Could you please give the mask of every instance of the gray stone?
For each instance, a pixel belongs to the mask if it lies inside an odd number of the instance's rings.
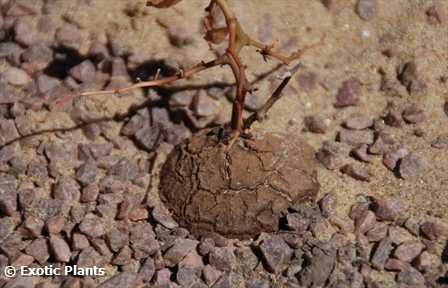
[[[417,177],[424,172],[428,165],[428,161],[422,156],[414,152],[411,152],[402,158],[402,159],[399,166],[399,173],[402,178],[408,180]]]
[[[86,162],[79,167],[76,172],[76,178],[79,182],[85,186],[94,183],[96,179],[97,173],[97,167],[94,163],[90,162]]]
[[[372,256],[371,261],[373,267],[380,270],[384,269],[384,266],[387,260],[388,259],[393,248],[391,239],[387,236],[381,240],[377,246]]]
[[[418,241],[406,241],[402,243],[394,250],[393,256],[405,262],[410,262],[413,260],[421,253],[425,246],[420,242]]]
[[[81,34],[77,27],[76,26],[72,24],[66,23],[56,30],[56,34],[55,35],[56,39],[60,45],[70,48],[72,48],[76,49],[80,46],[81,42]]]
[[[152,210],[151,215],[157,222],[161,224],[165,227],[169,229],[174,229],[178,227],[177,223],[172,217],[167,209],[161,206],[157,206]]]
[[[234,248],[229,246],[225,246],[227,247],[215,247],[215,249],[210,253],[208,257],[210,265],[214,266],[217,269],[223,271],[230,271],[234,269],[236,264],[236,258],[234,252]]]
[[[106,233],[103,221],[101,218],[93,214],[87,214],[86,216],[80,224],[79,226],[79,230],[83,233],[89,237],[94,238],[100,237],[104,235]]]
[[[189,253],[194,249],[195,249],[199,241],[187,239],[183,239],[177,238],[174,242],[173,246],[172,246],[165,252],[163,256],[165,260],[166,266],[170,267],[174,267],[176,265]]]
[[[50,245],[50,249],[54,258],[58,261],[63,262],[69,262],[71,254],[70,248],[69,247],[67,243],[64,239],[57,235],[50,235],[49,243]]]
[[[155,267],[154,260],[150,257],[148,257],[140,268],[138,272],[138,275],[145,283],[149,283],[153,277],[155,273]]]
[[[340,108],[356,105],[358,104],[360,100],[361,86],[359,79],[355,78],[351,78],[343,83],[336,96],[336,100],[335,107]]]
[[[339,132],[338,136],[338,140],[343,143],[345,143],[351,146],[358,146],[364,144],[372,144],[374,141],[373,133],[371,131],[367,130],[355,130],[341,129]]]
[[[299,272],[298,277],[300,284],[306,287],[322,287],[329,277],[334,268],[335,264],[336,256],[336,249],[323,249],[320,247],[316,246],[311,249],[311,254],[305,254],[307,264],[303,265],[303,269]]]
[[[358,0],[358,2],[356,8],[356,12],[360,18],[366,21],[369,21],[374,19],[378,13],[379,7],[379,5],[378,0]]]
[[[224,273],[216,269],[212,266],[210,265],[206,265],[203,270],[203,277],[205,282],[208,286],[212,286],[221,276]]]
[[[411,268],[409,269],[398,273],[397,280],[400,284],[401,283],[408,285],[420,286],[425,284],[425,279],[422,274],[415,269]]]
[[[86,83],[95,81],[95,76],[96,72],[94,64],[89,60],[86,60],[75,66],[70,69],[69,74],[75,79],[80,82],[84,82]]]
[[[49,258],[50,257],[48,244],[47,245],[47,240],[43,238],[40,238],[36,239],[27,246],[25,250],[26,254],[30,255],[31,256],[37,261],[41,264],[44,264]]]
[[[280,236],[272,236],[271,238],[264,240],[260,246],[260,249],[267,268],[271,273],[277,273],[281,272],[285,265],[287,264],[291,257],[293,252],[291,249],[284,241]]]
[[[17,86],[24,86],[31,82],[32,80],[30,76],[23,70],[18,68],[12,67],[10,67],[3,72],[3,76],[6,80],[6,81],[12,85]]]

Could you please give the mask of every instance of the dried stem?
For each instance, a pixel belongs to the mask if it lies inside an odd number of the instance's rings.
[[[304,52],[321,44],[322,40],[317,44],[309,46],[290,55],[286,56],[272,50],[274,45],[266,45],[252,38],[243,30],[234,13],[225,0],[211,0],[206,9],[207,14],[204,20],[205,27],[207,31],[206,39],[210,45],[219,43],[225,39],[224,35],[228,34],[228,45],[225,53],[213,60],[208,62],[202,62],[188,69],[180,71],[175,75],[164,78],[141,82],[124,88],[112,90],[85,92],[80,94],[80,96],[89,96],[101,94],[118,94],[139,88],[152,87],[164,85],[180,79],[187,78],[199,72],[218,65],[229,65],[236,81],[236,96],[233,104],[231,126],[235,136],[229,142],[229,147],[233,143],[240,134],[243,128],[249,128],[255,120],[260,119],[261,115],[266,113],[270,108],[279,98],[282,90],[289,80],[290,76],[285,79],[280,86],[260,111],[249,117],[243,125],[243,108],[246,94],[250,89],[245,72],[246,68],[239,54],[242,48],[246,46],[252,46],[258,48],[265,59],[270,56],[280,61],[284,64],[289,64],[294,60],[300,58]],[[216,27],[215,20],[212,11],[216,6],[223,12],[226,23],[226,27]],[[294,72],[299,68],[297,66],[290,72]]]

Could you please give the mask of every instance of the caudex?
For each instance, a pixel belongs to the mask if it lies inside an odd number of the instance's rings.
[[[80,96],[88,96],[100,94],[120,94],[134,89],[159,86],[173,82],[180,79],[188,78],[197,73],[216,66],[222,66],[226,65],[230,67],[234,76],[236,83],[236,96],[233,103],[232,114],[230,125],[230,131],[227,129],[226,145],[230,148],[235,141],[243,132],[248,130],[253,122],[261,120],[274,103],[280,98],[281,92],[293,75],[298,69],[300,64],[291,69],[282,82],[267,101],[260,109],[245,120],[243,120],[243,109],[246,94],[252,90],[246,76],[246,66],[244,65],[240,55],[241,50],[245,47],[251,46],[256,48],[266,62],[271,57],[276,59],[283,64],[287,65],[302,56],[304,52],[321,44],[320,43],[307,46],[288,56],[283,55],[273,49],[273,45],[264,44],[254,39],[245,32],[226,0],[211,0],[208,6],[205,8],[206,14],[203,20],[206,33],[204,38],[208,43],[210,48],[213,50],[213,45],[217,45],[227,41],[227,48],[220,56],[215,49],[216,58],[207,62],[203,61],[187,69],[181,69],[174,75],[163,78],[140,82],[125,88],[110,90],[96,91],[81,93]],[[176,4],[182,0],[147,0],[147,6],[153,6],[159,8],[165,8]],[[225,26],[219,26],[216,15],[220,9],[225,19]]]

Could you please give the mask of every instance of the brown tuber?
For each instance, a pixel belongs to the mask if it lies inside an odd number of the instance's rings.
[[[206,129],[197,133],[191,138],[178,145],[170,154],[162,169],[160,188],[160,198],[179,223],[197,237],[217,233],[230,238],[249,239],[263,232],[277,232],[281,215],[288,208],[315,199],[320,186],[317,180],[317,163],[314,157],[314,150],[301,137],[290,135],[266,134],[250,139],[239,138],[229,151],[221,142],[215,130]]]

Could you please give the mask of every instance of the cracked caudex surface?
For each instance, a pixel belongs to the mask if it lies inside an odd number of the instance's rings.
[[[202,236],[212,233],[217,233],[230,238],[248,239],[263,231],[270,232],[277,230],[281,212],[296,204],[315,199],[320,186],[317,180],[316,170],[317,166],[313,149],[306,141],[298,136],[288,135],[284,137],[274,134],[266,134],[262,137],[251,139],[240,139],[227,153],[222,145],[218,145],[218,139],[211,130],[204,130],[179,145],[172,151],[163,167],[160,186],[160,197],[179,223],[190,230],[195,236]]]

